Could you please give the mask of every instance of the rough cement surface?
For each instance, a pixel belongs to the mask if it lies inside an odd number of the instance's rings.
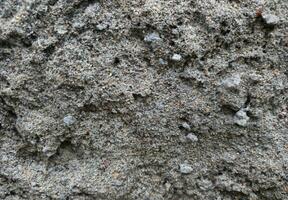
[[[97,199],[192,200],[288,200],[288,194],[288,25],[288,0],[106,0],[0,0],[0,199],[9,200],[33,199],[84,200]]]

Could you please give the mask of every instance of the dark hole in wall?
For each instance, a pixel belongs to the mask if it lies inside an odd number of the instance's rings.
[[[45,56],[49,57],[54,53],[56,48],[55,45],[51,45],[49,46],[42,51],[47,55]]]
[[[117,64],[115,65],[120,64],[121,61],[119,57],[115,57],[114,60],[114,64]]]

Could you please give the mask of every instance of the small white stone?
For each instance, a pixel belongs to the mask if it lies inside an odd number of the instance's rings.
[[[263,77],[260,75],[253,73],[252,74],[248,74],[250,75],[248,76],[251,81],[255,82],[259,82],[263,81]]]
[[[76,121],[76,120],[73,116],[69,115],[68,115],[64,117],[63,120],[64,123],[69,126],[69,125],[73,125]]]
[[[176,28],[174,29],[172,29],[172,34],[176,35],[179,34],[179,30]]]
[[[86,15],[91,17],[95,17],[96,15],[100,10],[100,6],[97,2],[96,4],[93,4],[89,6],[85,9],[85,13]]]
[[[145,36],[144,41],[147,42],[152,42],[150,43],[156,42],[161,40],[161,39],[158,33],[154,32],[152,33],[151,33]]]
[[[55,154],[56,151],[53,147],[49,146],[44,146],[42,150],[43,153],[48,157],[50,157]]]
[[[222,85],[225,87],[230,88],[234,88],[238,86],[238,84],[239,86],[241,82],[241,78],[239,74],[237,74],[233,76],[228,78],[223,81],[222,80]]]
[[[168,64],[167,61],[166,61],[161,58],[159,60],[159,64],[162,65],[167,65]]]
[[[56,28],[57,33],[61,35],[63,35],[67,33],[68,31],[67,32],[67,27],[64,25],[58,25]]]
[[[36,182],[32,181],[31,184],[32,187],[34,187],[38,184]]]
[[[168,182],[166,182],[165,185],[166,191],[169,191],[172,185]]]
[[[104,30],[108,28],[108,24],[104,23],[96,25],[96,29],[99,31],[100,31]]]
[[[239,125],[240,126],[245,127],[247,124],[250,118],[248,117],[245,109],[242,109],[240,110],[235,114],[234,119],[235,124]]]
[[[190,125],[186,122],[185,121],[182,125],[183,128],[189,131],[191,130],[191,129]]]
[[[74,28],[82,28],[86,25],[85,24],[83,21],[79,20],[75,21],[74,22],[72,25]]]
[[[113,186],[119,186],[123,185],[123,182],[118,180],[114,180],[112,183]]]
[[[180,54],[174,54],[171,59],[174,61],[181,61],[182,57]]]
[[[192,172],[193,171],[192,167],[188,164],[186,163],[181,164],[179,165],[179,169],[182,174],[188,174]]]
[[[189,133],[186,137],[187,139],[193,142],[197,142],[198,141],[198,137],[195,135],[191,133]]]
[[[275,15],[269,14],[265,14],[264,13],[263,18],[266,24],[270,26],[274,26],[274,25],[278,24],[279,20],[279,17]]]

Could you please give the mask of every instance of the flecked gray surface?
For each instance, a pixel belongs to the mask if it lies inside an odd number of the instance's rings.
[[[75,200],[114,199],[167,200],[288,200],[288,35],[288,0],[106,0],[0,0],[0,199],[7,200],[37,199]]]

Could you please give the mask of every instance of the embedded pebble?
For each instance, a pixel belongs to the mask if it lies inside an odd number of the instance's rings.
[[[252,74],[248,74],[250,75],[248,76],[250,80],[251,81],[255,83],[257,83],[263,81],[263,77],[260,75],[253,73]]]
[[[195,135],[191,133],[189,133],[186,137],[187,139],[193,142],[197,142],[198,141],[198,137]]]
[[[222,80],[222,85],[227,88],[234,88],[238,86],[239,84],[240,86],[241,80],[241,76],[238,74],[234,75],[233,76],[228,78],[223,81]]]
[[[166,182],[164,186],[165,186],[167,192],[168,191],[169,191],[172,185],[168,182]]]
[[[84,13],[86,13],[84,14],[91,17],[95,17],[98,13],[100,10],[100,4],[96,3],[94,4],[93,4],[89,6],[86,8]]]
[[[182,174],[189,174],[193,171],[192,167],[188,164],[186,163],[181,164],[179,165],[179,169]]]
[[[171,59],[174,61],[177,61],[178,62],[182,60],[182,56],[179,54],[174,54]]]
[[[56,32],[61,35],[63,35],[67,33],[68,31],[66,26],[64,25],[59,25],[55,27]]]
[[[271,14],[264,14],[262,17],[266,24],[270,26],[274,26],[278,24],[279,22],[279,17],[275,15]]]
[[[98,24],[96,27],[96,28],[98,31],[102,31],[108,28],[108,24],[104,23],[102,24]]]
[[[152,33],[151,33],[145,36],[144,41],[147,42],[152,42],[150,43],[156,42],[161,40],[161,39],[158,33],[154,32]]]
[[[72,25],[74,28],[79,29],[84,27],[85,26],[85,22],[82,21],[78,19],[79,20],[75,20]]]
[[[183,128],[189,131],[191,130],[191,129],[190,125],[186,122],[185,121],[182,125]]]
[[[73,116],[69,115],[68,115],[64,117],[63,120],[64,123],[69,126],[69,125],[73,125],[76,121],[76,120]]]
[[[247,115],[247,113],[245,109],[241,109],[235,114],[234,119],[235,124],[239,125],[240,126],[245,127],[247,124],[250,118]]]
[[[162,65],[167,65],[168,64],[167,61],[163,60],[165,59],[160,58],[159,60],[159,64]]]

